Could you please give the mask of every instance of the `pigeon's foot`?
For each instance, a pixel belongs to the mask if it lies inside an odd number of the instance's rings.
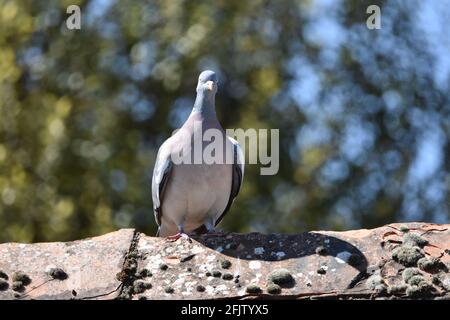
[[[188,241],[191,242],[193,242],[192,241],[188,234],[187,234],[183,232],[178,232],[177,234],[173,235],[167,237],[166,240],[170,242],[174,242],[181,238],[183,238]]]
[[[206,227],[206,234],[210,236],[220,236],[224,234],[223,230],[214,227],[214,223],[211,221],[207,221],[204,224],[205,229]]]

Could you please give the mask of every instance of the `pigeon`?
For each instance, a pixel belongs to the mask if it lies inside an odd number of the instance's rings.
[[[217,118],[215,108],[215,97],[218,87],[218,82],[215,72],[208,70],[202,72],[198,79],[196,99],[192,111],[183,126],[162,144],[158,152],[152,178],[152,196],[155,219],[159,227],[156,236],[165,237],[171,241],[175,241],[182,237],[190,240],[189,234],[196,233],[213,232],[228,211],[239,192],[243,182],[244,170],[244,158],[242,148],[236,140],[226,135]],[[213,162],[204,160],[203,153],[208,147],[209,142],[205,138],[208,130],[218,133],[218,145],[224,147],[216,149],[218,161]],[[201,160],[197,161],[199,153]]]

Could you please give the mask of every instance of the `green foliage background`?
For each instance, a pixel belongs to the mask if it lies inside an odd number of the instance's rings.
[[[342,229],[375,226],[390,222],[408,220],[449,221],[449,64],[444,55],[450,52],[448,19],[450,5],[445,1],[272,1],[100,0],[17,0],[0,0],[0,241],[62,241],[97,235],[123,227],[134,227],[152,235],[156,229],[152,211],[150,181],[157,148],[187,117],[193,102],[198,74],[203,69],[215,69],[221,77],[217,103],[219,118],[225,128],[280,128],[280,172],[274,176],[259,176],[259,165],[247,165],[244,185],[239,197],[221,226],[230,231],[297,232],[312,229]],[[382,30],[366,29],[366,6],[376,3],[382,8]],[[65,23],[67,5],[79,4],[82,14],[82,30],[67,30]]]

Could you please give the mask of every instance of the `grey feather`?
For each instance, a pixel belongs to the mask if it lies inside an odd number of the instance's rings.
[[[153,205],[155,220],[160,227],[161,221],[162,211],[161,204],[171,171],[172,171],[173,164],[170,158],[160,158],[158,153],[153,175],[152,180],[152,195]]]
[[[238,194],[240,190],[241,186],[243,182],[244,172],[244,168],[243,153],[237,141],[229,137],[228,137],[233,143],[233,156],[234,156],[232,168],[232,182],[230,196],[226,207],[222,214],[219,216],[215,222],[215,227],[221,222],[223,218],[229,210],[231,206]]]

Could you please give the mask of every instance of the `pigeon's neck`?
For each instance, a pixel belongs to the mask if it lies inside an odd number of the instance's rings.
[[[193,113],[198,113],[204,119],[215,119],[216,117],[215,104],[215,95],[211,94],[212,95],[206,95],[202,92],[198,92],[196,98],[192,112]]]

